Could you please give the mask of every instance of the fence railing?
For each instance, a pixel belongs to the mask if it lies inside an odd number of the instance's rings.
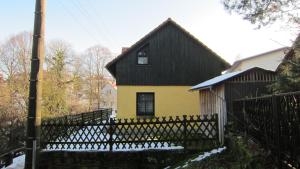
[[[60,116],[62,117],[50,118],[44,119],[43,118],[42,123],[49,121],[66,121],[79,122],[83,122],[83,123],[91,121],[100,121],[109,119],[112,113],[112,109],[104,108],[100,108],[102,109],[95,110],[95,111],[79,113],[79,114],[70,115]]]
[[[11,164],[14,157],[18,156],[24,153],[25,139],[25,122],[23,121],[17,121],[12,125],[0,126],[0,168]],[[60,117],[48,119],[44,119],[43,118],[42,123],[50,123],[53,121],[66,121],[70,122],[83,123],[100,121],[107,120],[109,119],[112,112],[112,109],[100,109],[91,112],[79,113],[81,114],[68,115]],[[52,132],[55,133],[59,137],[60,133],[56,131]]]
[[[112,119],[105,121],[90,121],[86,123],[83,123],[79,121],[48,121],[42,124],[42,140],[41,145],[43,149],[50,150],[87,150],[110,151],[120,150],[121,151],[127,151],[141,149],[163,148],[170,149],[188,149],[193,144],[207,142],[218,144],[218,119],[217,115],[212,115],[210,116],[184,116],[180,118],[178,117],[143,119]],[[58,130],[60,134],[56,134]]]
[[[242,129],[249,135],[253,137],[259,141],[266,148],[272,151],[272,155],[274,155],[277,159],[278,165],[282,167],[289,167],[300,168],[300,92],[294,92],[292,93],[288,93],[276,95],[234,101],[233,106],[233,112],[234,116],[238,119],[241,130]]]
[[[0,155],[0,168],[6,167],[7,166],[11,164],[12,164],[13,160],[13,158],[17,157],[21,155],[25,154],[25,147],[21,147],[19,148],[13,149],[8,152],[4,153]]]
[[[1,125],[0,123],[0,155],[8,151],[24,146],[25,136],[25,121],[17,120],[15,120],[9,123],[10,124],[3,125],[4,122],[3,121]]]
[[[12,163],[13,158],[20,155],[24,153],[25,139],[25,122],[20,120],[14,120],[14,121],[6,125],[0,124],[0,168],[2,168]]]

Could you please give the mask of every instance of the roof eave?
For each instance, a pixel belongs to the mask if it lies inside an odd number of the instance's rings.
[[[206,86],[193,89],[190,89],[190,91],[199,91],[212,88],[214,85],[217,85],[215,84],[207,86]]]
[[[112,69],[114,69],[112,67],[116,64],[114,63],[109,62],[105,67],[112,76],[116,79],[115,72],[114,73]],[[110,65],[110,63],[111,63],[111,64]]]

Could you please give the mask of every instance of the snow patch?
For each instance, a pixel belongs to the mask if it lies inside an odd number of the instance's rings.
[[[22,156],[19,156],[13,159],[13,163],[5,168],[3,169],[24,169],[25,163],[25,155],[20,155]]]
[[[226,149],[225,145],[224,147],[218,148],[219,149],[214,149],[209,152],[206,152],[202,155],[200,155],[196,158],[191,160],[191,162],[198,161],[200,161],[206,158],[211,156],[212,155],[219,153],[220,153]]]
[[[225,145],[224,147],[219,147],[221,148],[214,149],[208,152],[203,152],[205,153],[200,155],[196,158],[188,161],[182,166],[179,166],[174,169],[177,169],[184,168],[188,167],[189,163],[197,161],[202,161],[202,160],[215,154],[217,154],[222,152],[226,149]]]

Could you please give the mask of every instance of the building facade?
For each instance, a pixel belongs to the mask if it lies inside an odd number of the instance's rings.
[[[117,89],[117,118],[151,117],[168,116],[194,115],[199,114],[199,101],[198,94],[189,91],[190,87],[201,82],[218,75],[224,70],[229,67],[229,64],[172,20],[170,19],[164,22],[109,63],[105,66],[116,79]]]
[[[238,60],[234,62],[231,68],[230,68],[225,72],[229,72],[242,71],[250,68],[257,67],[262,68],[268,70],[275,71],[279,65],[282,61],[286,53],[289,49],[288,47],[284,47],[282,48],[281,48],[270,51],[253,56]]]

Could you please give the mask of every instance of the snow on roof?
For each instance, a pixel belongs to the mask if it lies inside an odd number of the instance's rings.
[[[219,83],[226,80],[238,75],[251,69],[253,69],[251,68],[249,69],[248,69],[241,71],[233,72],[224,74],[213,78],[203,82],[199,84],[192,87],[191,90],[199,90],[207,88],[211,86]]]

